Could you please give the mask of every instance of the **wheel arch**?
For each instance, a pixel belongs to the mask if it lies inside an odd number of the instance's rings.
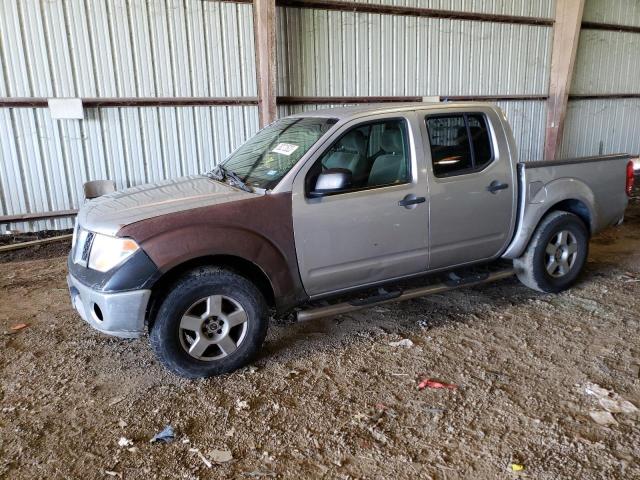
[[[271,280],[262,268],[254,262],[235,255],[218,254],[196,257],[174,266],[163,274],[153,285],[150,299],[148,305],[145,322],[149,328],[152,325],[165,292],[181,277],[187,272],[198,268],[211,266],[225,268],[246,278],[254,284],[263,295],[269,307],[276,307],[276,297],[274,287]]]
[[[521,208],[522,212],[519,216],[519,224],[512,240],[503,255],[504,258],[513,259],[520,257],[527,247],[535,231],[545,216],[554,211],[566,211],[579,217],[585,224],[590,235],[595,233],[600,229],[598,214],[595,208],[595,200],[593,191],[583,182],[577,179],[565,178],[560,178],[550,182],[538,189],[536,193],[522,200]]]
[[[593,222],[593,214],[585,202],[578,199],[567,199],[558,202],[550,207],[542,216],[539,221],[538,224],[550,213],[556,211],[564,211],[575,215],[582,220],[590,235],[593,234],[593,230],[595,226]]]

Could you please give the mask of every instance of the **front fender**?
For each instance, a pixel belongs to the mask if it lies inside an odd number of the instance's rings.
[[[281,249],[266,237],[248,229],[239,227],[224,227],[207,224],[195,224],[162,232],[145,240],[141,246],[164,273],[179,265],[194,259],[209,256],[224,255],[242,258],[258,266],[270,279],[275,295],[284,294],[288,288],[292,288],[291,269],[287,256]]]
[[[181,264],[197,258],[219,255],[238,257],[255,265],[265,273],[271,283],[278,306],[291,306],[306,297],[299,274],[294,242],[290,193],[257,196],[249,199],[181,211],[148,219],[123,227],[117,234],[135,239],[163,273]]]

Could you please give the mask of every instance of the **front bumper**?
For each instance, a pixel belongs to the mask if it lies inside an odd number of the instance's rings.
[[[103,292],[95,290],[83,284],[72,275],[68,275],[67,280],[72,304],[81,317],[94,328],[106,334],[124,338],[139,338],[144,332],[145,314],[152,290],[143,289],[120,292]]]

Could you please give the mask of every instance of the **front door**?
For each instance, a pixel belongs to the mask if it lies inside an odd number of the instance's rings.
[[[342,128],[334,136],[328,148],[311,160],[295,179],[293,189],[293,214],[296,248],[301,277],[307,293],[312,296],[335,292],[424,271],[428,268],[428,194],[424,168],[418,168],[424,161],[419,124],[411,112],[405,116],[376,116]],[[320,198],[311,198],[309,194],[315,185],[318,174],[329,169],[347,170],[353,182],[347,187]]]
[[[425,149],[432,155],[428,163],[431,207],[430,220],[430,269],[438,269],[485,260],[498,256],[510,241],[516,208],[517,190],[513,165],[502,130],[492,128],[492,124],[500,127],[497,115],[491,110],[486,112],[450,113],[423,116],[426,141]]]

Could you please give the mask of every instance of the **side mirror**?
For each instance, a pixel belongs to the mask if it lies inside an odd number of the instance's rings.
[[[309,193],[309,197],[314,198],[319,198],[328,195],[332,193],[350,188],[352,183],[352,173],[350,170],[341,168],[332,168],[320,173],[316,181],[315,188]]]

